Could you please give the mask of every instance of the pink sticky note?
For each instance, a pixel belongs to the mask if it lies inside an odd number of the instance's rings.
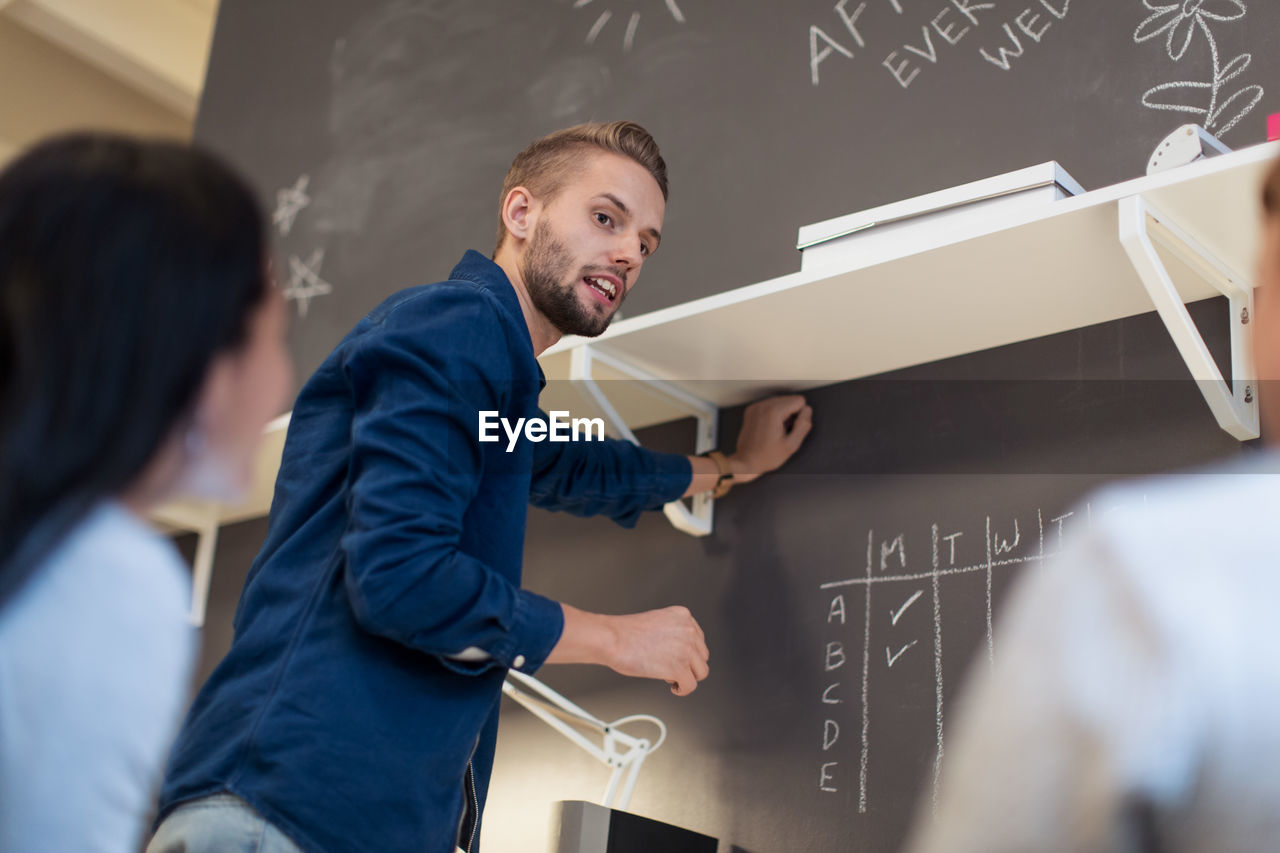
[[[1272,141],[1280,139],[1280,113],[1269,115],[1267,121],[1267,135],[1268,141]]]

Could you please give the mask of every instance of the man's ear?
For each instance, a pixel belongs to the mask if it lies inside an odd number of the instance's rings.
[[[502,218],[508,232],[511,236],[519,240],[526,240],[533,233],[539,206],[537,201],[529,190],[522,186],[517,186],[508,193],[502,208]]]

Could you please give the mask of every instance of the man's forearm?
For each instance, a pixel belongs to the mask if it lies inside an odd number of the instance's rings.
[[[666,681],[677,695],[687,695],[709,672],[705,635],[687,608],[676,606],[626,615],[606,615],[590,613],[562,604],[565,624],[560,639],[546,659],[547,663],[586,663],[604,665],[623,675]]]
[[[610,666],[611,654],[617,642],[617,635],[611,624],[612,617],[583,611],[563,603],[564,625],[560,639],[546,659],[546,663],[586,663]]]

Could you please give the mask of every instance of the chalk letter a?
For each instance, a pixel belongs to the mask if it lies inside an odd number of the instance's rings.
[[[846,617],[845,604],[843,595],[838,595],[832,601],[829,611],[828,618],[829,625],[834,619],[838,618],[841,625],[846,624]]]
[[[813,25],[810,29],[810,61],[812,85],[818,86],[820,81],[819,68],[820,63],[830,56],[832,52],[837,51],[848,58],[852,59],[854,55],[851,51],[833,39],[817,26]],[[827,44],[819,50],[818,45],[819,37]]]

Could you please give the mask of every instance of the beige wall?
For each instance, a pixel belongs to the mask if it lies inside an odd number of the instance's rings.
[[[0,163],[31,143],[52,133],[79,128],[97,128],[182,138],[190,138],[191,122],[64,51],[37,35],[5,18],[0,17],[0,91]]]

